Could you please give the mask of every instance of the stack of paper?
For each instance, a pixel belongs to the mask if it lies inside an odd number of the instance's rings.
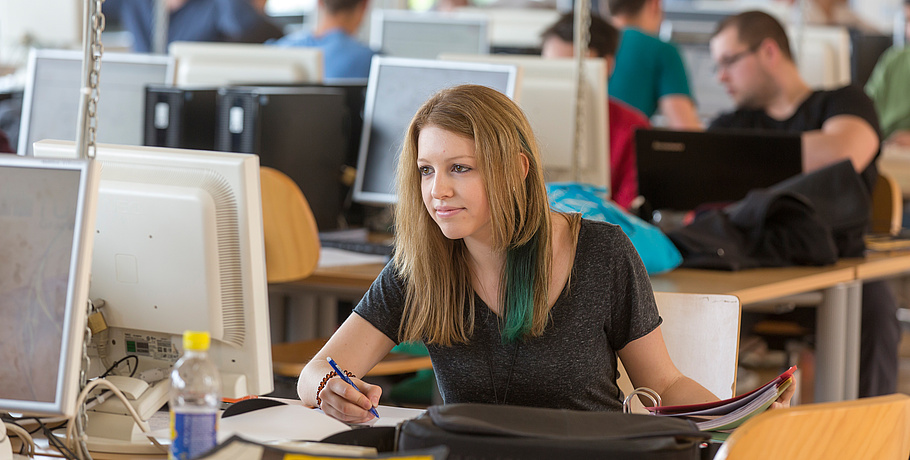
[[[659,406],[646,408],[654,415],[681,417],[692,419],[702,431],[724,432],[734,429],[753,416],[763,412],[792,384],[795,365],[779,376],[762,386],[750,392],[729,399],[707,403],[681,406]],[[724,434],[719,434],[714,438],[724,438]]]

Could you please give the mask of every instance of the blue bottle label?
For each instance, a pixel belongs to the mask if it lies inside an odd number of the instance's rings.
[[[217,418],[217,413],[191,413],[171,411],[171,444],[169,455],[169,460],[189,460],[197,457],[216,446]]]

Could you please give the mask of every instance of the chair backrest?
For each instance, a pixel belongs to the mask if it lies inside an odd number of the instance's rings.
[[[767,411],[752,418],[735,430],[715,456],[715,460],[746,460],[796,458],[803,460],[840,459],[862,460],[907,459],[910,454],[910,397],[902,394],[889,395],[848,401],[805,405]]]
[[[672,361],[683,374],[691,378],[722,399],[733,397],[735,390],[741,308],[739,300],[736,296],[654,292],[660,314],[663,319],[661,330]],[[624,369],[620,369],[621,375],[619,385],[625,395],[633,389]]]
[[[305,198],[296,183],[289,177],[280,171],[262,166],[260,170],[264,237],[266,256],[267,279],[269,283],[287,282],[307,277],[317,268],[320,251],[320,246],[315,218]]]
[[[902,227],[903,199],[902,192],[900,186],[892,176],[886,173],[880,171],[876,185],[872,195],[871,206],[871,233],[876,234],[886,234],[897,235]]]

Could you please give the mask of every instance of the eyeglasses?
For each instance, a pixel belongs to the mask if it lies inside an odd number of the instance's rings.
[[[717,74],[722,71],[726,71],[733,65],[748,55],[756,52],[759,46],[756,46],[732,55],[721,59],[715,64],[714,69],[714,73]]]

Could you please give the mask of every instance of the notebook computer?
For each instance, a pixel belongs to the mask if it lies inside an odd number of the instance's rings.
[[[747,130],[700,132],[657,130],[637,130],[636,138],[639,191],[653,209],[690,210],[702,204],[731,202],[743,199],[750,190],[767,187],[802,172],[801,139],[798,134]]]

